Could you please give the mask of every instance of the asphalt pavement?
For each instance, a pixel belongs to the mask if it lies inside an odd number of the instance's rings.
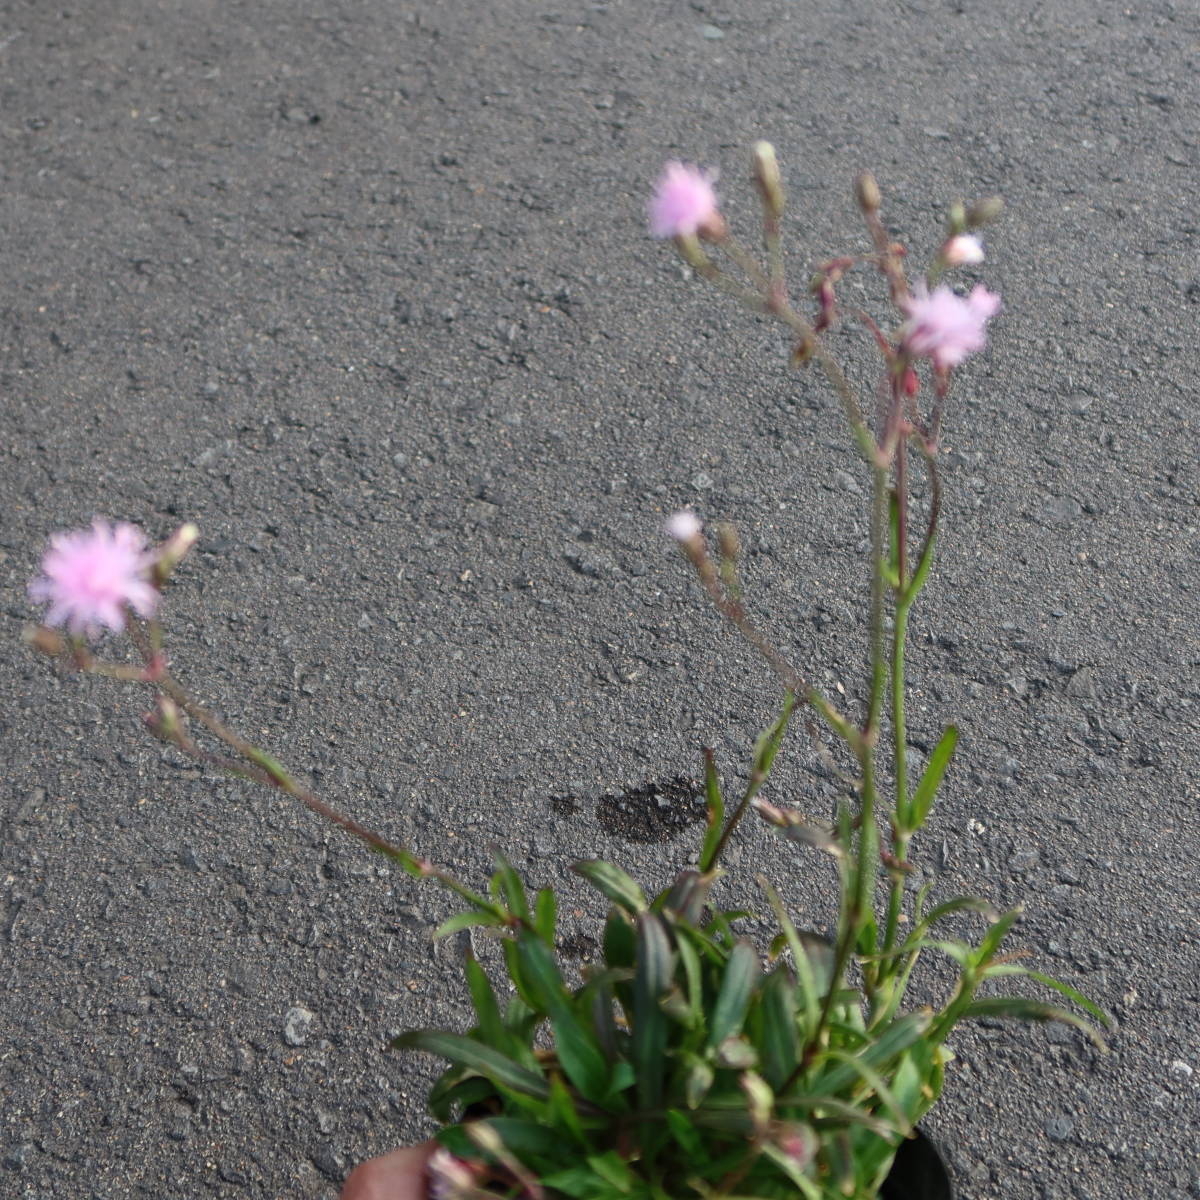
[[[469,1020],[455,945],[433,947],[428,933],[452,908],[279,797],[203,772],[140,730],[145,697],[114,683],[56,672],[21,645],[27,587],[48,534],[104,516],[140,523],[156,538],[193,519],[203,539],[169,589],[169,646],[180,677],[348,813],[479,881],[497,843],[539,884],[562,884],[564,951],[587,961],[601,909],[566,869],[573,856],[607,855],[655,886],[696,852],[690,783],[709,744],[732,779],[779,696],[768,670],[708,609],[660,525],[680,505],[739,524],[753,612],[818,682],[856,696],[863,680],[864,482],[833,401],[816,375],[791,370],[780,331],[703,288],[645,229],[647,189],[668,157],[717,166],[728,220],[750,236],[755,212],[746,151],[761,136],[777,145],[790,198],[787,251],[793,280],[832,253],[866,248],[850,185],[862,167],[877,173],[889,226],[925,261],[951,199],[1001,193],[1009,206],[971,274],[1003,297],[988,351],[963,366],[947,413],[945,529],[927,602],[914,617],[912,742],[927,749],[949,719],[961,725],[959,760],[915,860],[943,896],[966,890],[1027,907],[1012,944],[1097,999],[1115,1018],[1106,1057],[1065,1029],[988,1026],[964,1030],[931,1130],[946,1148],[964,1200],[1179,1200],[1200,1195],[1200,605],[1198,597],[1200,13],[1184,0],[744,0],[740,2],[296,0],[0,2],[2,306],[0,316],[0,1073],[0,1195],[29,1200],[183,1196],[331,1198],[352,1163],[429,1131],[423,1095],[438,1066],[386,1049],[402,1028]],[[809,921],[827,921],[827,869],[751,829],[730,862],[746,884],[766,870]],[[785,749],[772,799],[821,807],[832,793],[819,756],[801,733]],[[847,325],[831,342],[869,390],[871,344]]]

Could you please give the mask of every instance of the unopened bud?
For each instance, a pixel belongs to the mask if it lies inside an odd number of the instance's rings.
[[[777,220],[781,215],[785,206],[785,195],[774,147],[767,141],[758,141],[753,148],[753,165],[755,182],[760,194],[765,212],[770,219]]]
[[[978,228],[997,220],[1003,212],[1004,202],[1000,196],[992,196],[974,202],[966,214],[966,227],[971,228]]]
[[[30,647],[39,652],[52,657],[62,654],[66,649],[66,642],[61,636],[49,627],[43,625],[39,626],[27,626],[23,632],[23,638]]]
[[[965,207],[961,201],[955,201],[949,208],[947,223],[950,235],[955,236],[963,232],[967,227],[967,213]]]
[[[723,558],[733,561],[738,559],[741,551],[740,541],[735,526],[724,522],[717,528],[718,542],[720,552]]]
[[[914,368],[910,365],[905,370],[902,386],[905,395],[910,398],[914,397],[918,394],[920,385],[918,375]]]
[[[181,526],[160,546],[153,567],[154,582],[160,587],[165,583],[175,568],[199,539],[199,529],[195,524],[189,522]]]
[[[143,720],[152,734],[165,742],[176,742],[180,736],[182,725],[182,716],[178,707],[173,700],[165,696],[159,696],[156,709],[144,714]]]
[[[791,365],[798,367],[806,365],[811,359],[816,349],[815,339],[810,335],[805,335],[802,339],[793,349],[791,355]]]
[[[969,234],[958,234],[948,239],[942,248],[940,256],[944,264],[948,267],[977,264],[984,260],[984,251],[978,238]]]
[[[861,172],[855,180],[855,196],[860,207],[865,214],[872,215],[878,212],[882,202],[880,190],[874,177],[868,172]]]
[[[811,1127],[797,1122],[780,1123],[774,1141],[779,1150],[800,1167],[806,1166],[814,1157],[818,1149],[818,1139]]]
[[[746,1096],[747,1110],[756,1132],[763,1132],[770,1120],[775,1100],[773,1091],[763,1078],[753,1071],[746,1071],[739,1077],[739,1083]]]
[[[695,270],[702,271],[711,266],[711,261],[701,246],[697,237],[691,234],[677,236],[674,240],[676,248],[683,259]]]

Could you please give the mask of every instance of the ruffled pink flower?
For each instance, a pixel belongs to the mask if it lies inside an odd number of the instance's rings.
[[[1000,298],[978,284],[964,300],[943,284],[929,293],[923,283],[918,282],[910,295],[900,302],[909,318],[901,330],[902,347],[913,356],[930,358],[940,371],[957,366],[969,355],[983,349],[986,343],[985,324],[1000,309]]]
[[[160,596],[148,577],[155,555],[148,550],[144,532],[128,523],[111,525],[97,517],[90,530],[54,534],[42,561],[43,575],[29,583],[29,596],[34,602],[49,604],[44,623],[52,626],[63,625],[73,634],[95,638],[103,626],[117,633],[125,627],[126,608],[131,608],[145,618],[153,615]]]
[[[650,230],[654,237],[665,238],[694,235],[706,228],[715,228],[720,219],[717,209],[717,199],[712,185],[716,174],[677,161],[667,163],[655,187],[655,191],[648,207]]]

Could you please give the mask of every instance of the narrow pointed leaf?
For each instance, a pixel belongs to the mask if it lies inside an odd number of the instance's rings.
[[[517,872],[507,858],[502,854],[497,852],[495,856],[497,869],[492,878],[492,891],[498,898],[502,897],[512,914],[528,922],[530,915],[524,887]]]
[[[927,1012],[909,1013],[895,1021],[857,1056],[870,1068],[883,1070],[928,1031],[932,1018]],[[860,1076],[857,1069],[843,1063],[823,1073],[819,1081],[821,1090],[837,1094],[849,1087]]]
[[[498,1048],[506,1042],[508,1035],[504,1028],[494,990],[486,973],[474,957],[469,956],[464,968],[481,1038],[485,1043]]]
[[[772,1088],[779,1089],[791,1075],[799,1060],[800,1043],[795,982],[787,969],[780,965],[768,976],[762,988],[762,1000],[760,1012],[761,1032],[758,1041],[763,1073]]]
[[[753,994],[761,975],[758,953],[753,944],[743,939],[736,943],[726,966],[719,993],[709,1021],[708,1046],[717,1047],[731,1036],[740,1032]]]
[[[496,927],[503,926],[506,922],[501,918],[490,913],[465,911],[454,915],[441,924],[432,934],[432,940],[440,940],[469,928],[483,926]]]
[[[724,827],[726,808],[713,753],[710,749],[704,749],[705,767],[706,829],[699,860],[699,868],[703,873],[712,868],[714,855]]]
[[[606,1060],[594,1036],[576,1015],[551,951],[540,938],[524,933],[517,939],[517,948],[527,985],[535,995],[538,1007],[548,1013],[555,1038],[555,1047],[560,1065],[567,1077],[586,1099],[597,1101],[607,1092],[609,1074]]]
[[[636,936],[634,924],[620,909],[611,910],[605,924],[603,936],[603,952],[606,965],[611,968],[633,968],[636,956]]]
[[[601,860],[585,860],[574,863],[571,869],[587,880],[611,901],[633,915],[644,911],[649,907],[642,889],[632,877],[612,864]]]
[[[533,926],[543,941],[549,946],[554,946],[557,914],[557,900],[554,892],[551,888],[540,889],[536,896],[533,918]]]
[[[674,956],[665,926],[658,916],[649,912],[640,914],[637,923],[637,963],[633,989],[633,1026],[631,1042],[631,1058],[638,1082],[638,1101],[642,1108],[656,1108],[661,1104],[665,1066],[664,1057],[667,1038],[667,1019],[658,1002],[670,986],[674,971]]]
[[[391,1043],[394,1048],[420,1050],[442,1058],[473,1071],[499,1085],[517,1092],[543,1099],[549,1096],[549,1086],[545,1077],[522,1066],[497,1050],[464,1036],[437,1030],[414,1030],[401,1035]]]
[[[1024,973],[1029,977],[1067,997],[1087,1011],[1105,1026],[1111,1025],[1110,1017],[1096,1004],[1072,986],[1035,970],[1024,969]]]
[[[1100,1034],[1089,1022],[1069,1011],[1054,1005],[1022,997],[983,997],[973,1001],[963,1012],[962,1019],[974,1019],[987,1018],[1045,1022],[1054,1021],[1072,1026],[1080,1030],[1100,1049],[1106,1050],[1107,1046]]]
[[[906,828],[911,831],[921,827],[929,815],[934,799],[957,743],[958,731],[954,725],[949,725],[930,756],[926,769],[910,801],[908,813],[901,815]]]

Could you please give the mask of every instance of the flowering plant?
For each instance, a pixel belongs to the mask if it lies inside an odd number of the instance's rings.
[[[131,525],[107,526],[54,538],[30,596],[50,607],[31,644],[83,671],[148,685],[158,692],[149,730],[189,757],[286,792],[420,879],[435,879],[465,905],[439,929],[439,937],[478,928],[499,938],[511,990],[499,990],[470,952],[464,965],[476,1023],[467,1033],[417,1029],[395,1042],[449,1061],[429,1100],[442,1129],[426,1170],[433,1197],[628,1200],[875,1197],[883,1186],[899,1146],[941,1092],[949,1036],[959,1022],[983,1017],[1065,1021],[1100,1041],[1092,1025],[1073,1011],[1021,995],[987,993],[991,980],[1022,976],[1057,992],[1102,1022],[1103,1014],[1077,990],[1001,954],[1001,944],[1019,916],[968,896],[933,901],[931,885],[909,888],[911,844],[930,814],[959,735],[949,726],[918,773],[909,762],[905,720],[905,643],[909,616],[931,569],[940,515],[938,436],[953,371],[982,347],[1000,300],[980,285],[963,298],[939,280],[947,270],[983,259],[975,230],[999,212],[995,200],[951,208],[947,236],[925,277],[909,286],[904,250],[886,233],[876,181],[863,174],[855,191],[873,244],[869,254],[830,259],[809,283],[816,314],[808,319],[789,299],[779,232],[785,197],[773,150],[762,142],[754,150],[754,177],[762,207],[765,265],[733,238],[718,208],[713,176],[681,163],[668,164],[649,207],[651,232],[672,241],[692,271],[792,332],[795,363],[817,362],[837,394],[871,480],[868,693],[858,713],[825,696],[757,629],[743,603],[735,532],[718,526],[715,557],[699,517],[678,512],[667,524],[715,606],[762,654],[785,688],[781,711],[754,746],[748,782],[732,805],[711,752],[705,752],[706,826],[698,853],[664,892],[652,896],[615,864],[589,859],[574,867],[607,901],[600,960],[572,980],[558,962],[555,893],[545,888],[532,895],[503,855],[486,891],[477,891],[407,848],[390,843],[324,803],[281,764],[200,705],[171,674],[159,614],[162,587],[198,535],[188,524],[155,551]],[[831,855],[840,879],[837,923],[829,938],[797,927],[773,885],[760,880],[777,932],[762,946],[738,931],[742,914],[718,903],[721,860],[740,822],[751,810],[797,848]],[[890,332],[859,312],[884,362],[872,419],[822,338],[839,317],[837,286],[859,264],[881,273],[901,321]],[[844,796],[828,820],[768,801],[762,794],[789,726],[805,706],[834,738]],[[926,951],[949,957],[958,980],[939,1005],[908,1010],[904,1002],[915,968]],[[129,633],[140,662],[100,660],[88,646],[105,629]],[[974,945],[944,933],[947,920],[963,913],[982,916],[986,929]],[[928,502],[919,514],[909,486],[915,458],[928,480]],[[933,402],[922,410],[920,368],[928,362]]]

